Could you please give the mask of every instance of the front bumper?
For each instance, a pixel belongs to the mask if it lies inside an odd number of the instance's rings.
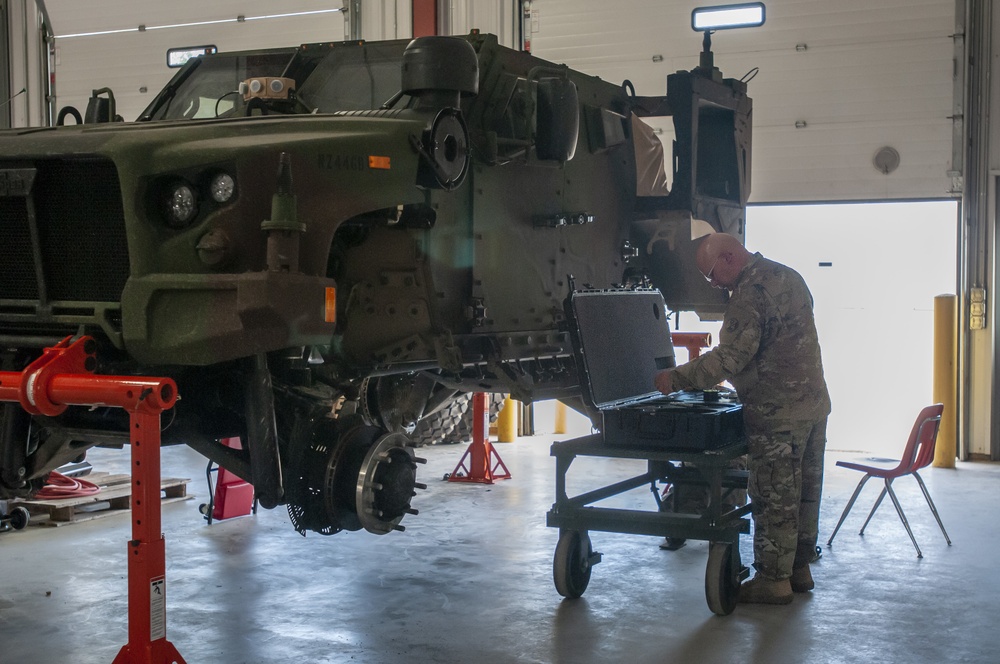
[[[193,275],[155,274],[129,279],[122,294],[122,309],[125,346],[130,355],[143,364],[207,365],[288,347],[329,344],[334,330],[332,303],[335,285],[332,279],[283,272],[255,272],[233,275]]]

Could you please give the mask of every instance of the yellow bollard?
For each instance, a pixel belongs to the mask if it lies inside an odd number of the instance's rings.
[[[555,406],[555,420],[553,433],[558,434],[565,434],[567,426],[567,406],[562,402],[557,400]]]
[[[497,422],[497,430],[498,442],[514,442],[517,434],[518,410],[517,403],[508,396],[505,397],[502,408],[499,412]]]
[[[956,370],[956,334],[957,296],[949,294],[934,297],[933,392],[933,401],[944,405],[935,451],[933,467],[955,468],[956,450],[957,381]]]

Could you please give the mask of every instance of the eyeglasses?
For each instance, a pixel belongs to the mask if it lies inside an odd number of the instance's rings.
[[[709,282],[712,282],[713,278],[713,274],[716,267],[718,263],[721,258],[721,253],[716,259],[708,273],[703,274],[704,278]]]

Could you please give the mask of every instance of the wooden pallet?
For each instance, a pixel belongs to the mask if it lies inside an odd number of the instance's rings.
[[[27,508],[31,515],[30,525],[57,527],[130,512],[131,494],[131,479],[129,475],[102,473],[98,472],[82,478],[100,486],[101,491],[95,495],[51,500],[17,500],[10,503],[11,507],[19,505]],[[189,479],[173,478],[161,478],[161,505],[194,499],[188,496],[186,490]]]

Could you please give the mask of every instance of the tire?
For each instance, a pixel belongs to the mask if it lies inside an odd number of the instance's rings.
[[[30,523],[30,514],[27,509],[22,506],[18,506],[13,509],[9,515],[11,527],[15,530],[22,530]]]
[[[449,435],[461,420],[468,404],[465,394],[458,396],[443,408],[420,420],[410,437],[415,447],[443,443],[461,442],[449,439]]]
[[[574,599],[580,597],[585,591],[591,578],[592,566],[591,561],[594,554],[589,536],[585,531],[565,531],[560,536],[553,558],[553,579],[557,592],[562,596],[568,599]]]
[[[731,614],[736,607],[740,584],[738,572],[740,567],[738,547],[732,543],[720,542],[712,542],[710,546],[708,562],[706,568],[705,589],[708,606],[716,615],[725,616]]]

